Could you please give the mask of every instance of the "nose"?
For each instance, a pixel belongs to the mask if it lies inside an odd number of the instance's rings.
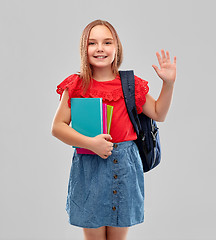
[[[97,47],[97,52],[103,52],[103,45],[102,44],[98,44]]]

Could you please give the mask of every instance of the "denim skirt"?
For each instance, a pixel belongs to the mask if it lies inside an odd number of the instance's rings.
[[[85,228],[97,228],[102,226],[125,227],[129,227],[136,224],[142,223],[144,220],[144,177],[142,163],[136,144],[132,141],[128,141],[126,142],[114,143],[114,147],[111,155],[107,159],[103,159],[97,155],[83,154],[78,154],[74,151],[70,173],[68,187],[68,193],[67,197],[66,208],[69,218],[69,223],[72,225]]]

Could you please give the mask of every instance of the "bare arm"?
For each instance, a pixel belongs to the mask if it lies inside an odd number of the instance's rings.
[[[67,89],[63,92],[62,98],[54,118],[53,121],[51,131],[53,136],[54,136],[63,142],[69,145],[88,149],[94,152],[103,158],[107,158],[111,153],[112,148],[113,144],[107,140],[111,140],[111,136],[108,134],[102,134],[95,137],[94,138],[85,136],[79,133],[69,126],[69,125],[71,121],[71,112],[67,102],[69,97]]]
[[[175,62],[171,63],[169,53],[168,51],[166,52],[167,56],[165,56],[165,54],[164,50],[161,50],[162,55],[162,59],[157,51],[157,56],[159,64],[161,68],[160,70],[157,66],[153,65],[153,67],[158,75],[163,81],[163,85],[159,96],[157,100],[156,100],[149,94],[146,95],[146,102],[143,106],[143,113],[150,117],[151,118],[157,121],[164,121],[168,112],[171,103],[173,92],[174,84],[176,77],[176,57],[174,57],[174,61]]]

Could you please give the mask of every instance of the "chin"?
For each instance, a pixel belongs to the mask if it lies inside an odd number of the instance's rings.
[[[111,64],[113,63],[90,63],[92,67],[102,68],[111,67]]]

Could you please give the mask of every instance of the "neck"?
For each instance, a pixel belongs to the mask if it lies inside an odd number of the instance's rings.
[[[93,71],[93,78],[98,81],[107,81],[115,79],[115,77],[116,77],[112,71],[113,70],[109,67],[110,68],[94,68]]]

